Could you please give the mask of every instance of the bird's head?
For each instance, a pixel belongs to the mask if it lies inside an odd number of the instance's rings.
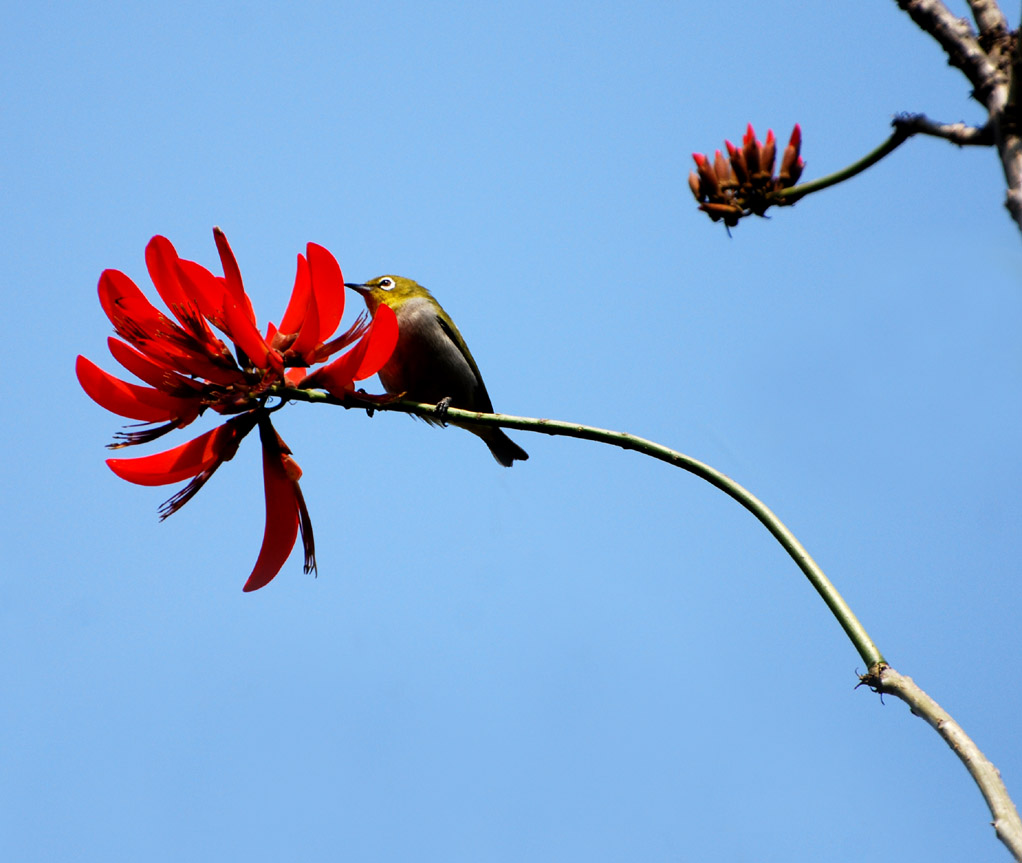
[[[424,298],[433,299],[429,291],[413,280],[393,275],[384,275],[372,279],[362,284],[345,283],[345,286],[354,290],[362,295],[370,312],[375,313],[376,308],[382,303],[396,310],[407,301],[418,298]]]

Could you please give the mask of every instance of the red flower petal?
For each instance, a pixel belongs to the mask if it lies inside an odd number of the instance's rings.
[[[369,377],[377,372],[389,359],[397,343],[398,327],[395,314],[388,306],[381,304],[378,308],[369,329],[356,345],[337,359],[309,374],[301,383],[302,388],[322,388],[339,398],[354,388],[354,381]]]
[[[271,365],[271,350],[255,326],[247,316],[244,309],[230,296],[225,296],[225,302],[223,310],[226,327],[231,338],[257,368],[265,370]]]
[[[342,271],[334,256],[326,248],[314,243],[307,243],[307,254],[313,292],[316,298],[316,305],[319,318],[319,330],[317,342],[322,343],[329,339],[337,328],[343,315],[345,300],[345,292]]]
[[[180,259],[172,244],[164,237],[157,235],[147,245],[145,257],[150,276],[160,296],[180,322],[185,332],[195,343],[195,350],[200,351],[216,362],[232,365],[233,360],[224,343],[212,333],[202,311],[201,307],[206,298],[196,302],[189,294],[189,290],[200,292],[194,282],[182,283],[182,270],[179,265]]]
[[[150,486],[170,484],[192,477],[220,462],[228,460],[234,455],[241,440],[252,428],[254,421],[247,415],[230,421],[188,442],[170,450],[148,456],[128,459],[107,459],[108,466],[121,478],[137,484]]]
[[[392,308],[384,304],[379,304],[368,332],[361,340],[366,343],[366,349],[361,363],[353,376],[355,380],[362,380],[376,374],[390,358],[396,346],[399,334],[396,316]]]
[[[366,312],[362,312],[349,329],[342,334],[317,347],[309,360],[310,364],[324,362],[330,357],[362,338],[368,331],[370,322]]]
[[[176,262],[177,274],[183,289],[205,318],[219,328],[224,329],[222,309],[227,288],[225,280],[216,276],[197,262],[179,258]]]
[[[260,436],[263,446],[264,485],[266,516],[263,542],[255,565],[243,588],[244,592],[251,592],[268,584],[280,570],[293,550],[299,530],[299,506],[296,494],[296,485],[288,475],[279,441],[269,420],[260,423]]]
[[[304,358],[306,362],[312,363],[315,350],[322,341],[319,337],[320,327],[319,320],[318,299],[315,291],[310,290],[306,307],[298,336],[290,350],[298,356]]]
[[[203,353],[197,353],[183,346],[165,341],[142,340],[133,344],[153,360],[176,369],[182,373],[204,379],[223,386],[244,383],[246,379],[244,374],[237,366],[227,367],[215,363]]]
[[[188,423],[197,415],[199,406],[187,400],[176,398],[158,390],[127,383],[107,373],[83,356],[79,355],[76,362],[76,373],[80,384],[88,396],[108,410],[121,416],[146,422],[156,422],[188,417]]]
[[[303,389],[323,389],[340,399],[354,388],[354,376],[360,366],[368,344],[361,341],[350,350],[332,362],[317,369],[308,375],[299,383]]]
[[[202,383],[179,374],[166,366],[147,357],[127,344],[113,337],[108,337],[108,346],[114,358],[129,371],[146,383],[170,395],[181,398],[196,396],[204,389]]]
[[[214,227],[213,231],[215,241],[224,271],[227,292],[244,313],[252,326],[256,328],[256,317],[250,299],[244,289],[239,267],[225,235],[219,227]]]
[[[120,336],[153,360],[190,375],[195,375],[226,386],[244,381],[244,376],[234,363],[223,343],[215,339],[216,363],[209,356],[208,347],[200,344],[173,321],[153,307],[130,278],[118,271],[108,269],[101,275],[98,288],[101,305]]]
[[[186,328],[190,327],[190,317],[186,311],[193,305],[180,283],[176,269],[177,253],[173,245],[167,238],[158,235],[153,237],[147,245],[145,252],[145,257],[148,271],[155,287],[160,296],[171,311]]]
[[[140,336],[151,338],[159,331],[167,331],[179,329],[172,321],[154,307],[130,278],[119,270],[107,269],[100,276],[98,289],[101,305],[117,332],[125,338],[133,341]]]
[[[305,256],[298,254],[297,268],[294,286],[287,308],[278,328],[279,332],[286,335],[296,334],[301,330],[311,293],[311,281],[308,264]]]

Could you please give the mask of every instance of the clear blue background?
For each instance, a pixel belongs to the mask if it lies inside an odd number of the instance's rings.
[[[884,140],[892,113],[912,109],[945,121],[982,119],[964,80],[891,1],[854,4],[627,2],[249,4],[25,4],[7,7],[0,42],[0,260],[8,351],[2,383],[4,474],[0,619],[0,857],[6,860],[852,861],[1005,859],[977,790],[948,748],[900,703],[852,689],[864,665],[803,577],[753,518],[704,482],[639,456],[586,442],[516,433],[532,459],[503,471],[473,436],[390,416],[295,404],[277,416],[301,466],[319,542],[320,577],[303,576],[298,554],[266,590],[242,594],[263,530],[259,449],[253,438],[182,513],[159,525],[155,508],[173,490],[131,487],[108,472],[103,446],[122,422],[85,398],[72,375],[79,351],[114,371],[95,287],[102,268],[121,268],[149,290],[142,250],[153,233],[170,236],[182,255],[216,266],[211,226],[226,229],[262,321],[280,319],[304,243],[325,243],[354,281],[393,271],[429,285],[466,333],[498,409],[633,431],[708,461],[766,499],[829,573],[888,658],[949,708],[1022,796],[1021,581],[1022,243],[1002,207],[1004,180],[993,152],[916,139],[857,180],[726,233],[696,211],[686,183],[691,151],[710,152],[753,122],[760,134],[803,124],[808,179],[844,166]]]

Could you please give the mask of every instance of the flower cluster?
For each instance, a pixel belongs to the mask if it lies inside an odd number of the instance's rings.
[[[726,140],[727,158],[717,149],[712,162],[705,154],[692,154],[698,170],[690,173],[689,184],[701,210],[707,213],[713,221],[723,220],[728,227],[736,225],[743,216],[752,214],[763,216],[768,206],[794,203],[794,199],[777,196],[777,192],[795,185],[800,177],[805,164],[800,156],[801,140],[801,129],[797,123],[782,156],[779,174],[775,178],[773,174],[776,152],[776,142],[773,132],[769,130],[764,142],[757,140],[751,123],[743,138],[741,149]]]
[[[279,325],[268,323],[265,335],[261,333],[237,263],[224,233],[214,228],[214,236],[224,275],[218,277],[198,263],[180,258],[170,241],[158,235],[147,245],[145,257],[150,278],[174,319],[157,310],[128,276],[116,270],[104,270],[99,281],[99,299],[118,337],[107,340],[113,358],[147,386],[127,382],[108,374],[82,355],[77,358],[76,373],[85,392],[101,406],[145,427],[118,433],[111,449],[149,442],[187,425],[208,410],[230,418],[212,430],[168,451],[137,458],[110,458],[106,462],[118,477],[143,486],[189,482],[160,507],[162,520],[189,501],[220,466],[234,456],[243,438],[257,426],[262,447],[266,516],[263,544],[244,590],[256,590],[271,581],[288,558],[301,531],[307,573],[315,569],[313,529],[298,481],[302,472],[272,425],[268,400],[276,395],[283,403],[296,387],[315,386],[341,398],[354,392],[354,383],[374,375],[387,361],[397,342],[397,321],[389,308],[382,306],[370,324],[363,314],[343,335],[333,336],[343,316],[345,293],[341,268],[328,250],[311,242],[299,260],[290,301]],[[350,346],[348,351],[308,376],[308,369]],[[224,334],[234,347],[230,350],[213,328]]]

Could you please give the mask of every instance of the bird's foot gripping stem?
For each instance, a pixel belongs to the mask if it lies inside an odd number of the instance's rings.
[[[448,410],[452,403],[452,399],[450,396],[446,396],[438,402],[435,409],[435,413],[438,421],[441,426],[446,427],[446,417]]]

